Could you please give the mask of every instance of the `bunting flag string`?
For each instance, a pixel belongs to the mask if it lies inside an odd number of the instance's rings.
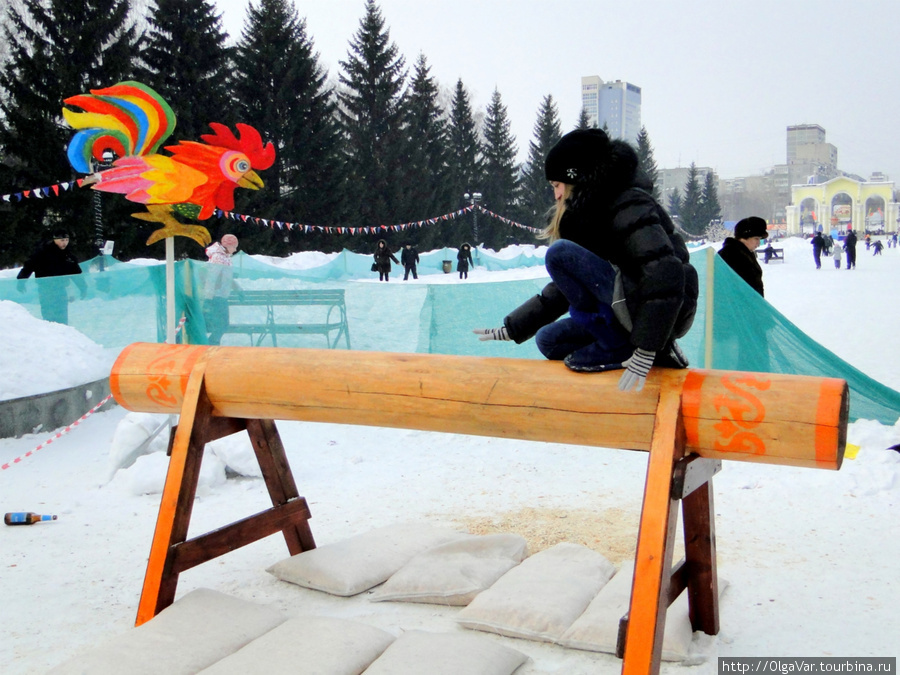
[[[418,228],[452,220],[471,212],[476,208],[483,214],[499,220],[505,224],[537,234],[541,229],[528,226],[499,215],[479,205],[470,205],[463,208],[440,216],[394,225],[364,226],[329,226],[311,225],[268,219],[230,211],[216,210],[216,216],[240,221],[246,223],[250,222],[279,230],[296,230],[307,234],[314,233],[365,235],[392,232],[402,232],[412,228]],[[75,187],[82,187],[83,179],[78,179],[8,194],[0,195],[0,201],[7,203],[21,202],[25,199],[44,199],[53,196],[59,196]]]
[[[434,224],[440,221],[448,221],[459,217],[474,210],[471,205],[456,211],[432,218],[393,225],[363,226],[323,226],[270,220],[259,217],[216,209],[215,216],[248,223],[249,222],[279,229],[296,230],[305,233],[352,234],[382,234],[388,232],[399,232]]]
[[[54,196],[59,196],[63,193],[68,191],[74,186],[81,187],[82,183],[82,178],[74,181],[68,181],[55,184],[50,186],[34,188],[18,192],[0,195],[0,201],[7,203],[20,202],[25,199],[35,198],[36,199],[42,199]]]
[[[536,234],[541,232],[541,229],[532,227],[516,222],[492,212],[478,204],[479,211],[491,217],[495,218],[508,225],[523,229]]]
[[[400,232],[413,228],[419,228],[440,222],[452,220],[472,211],[475,207],[483,214],[499,220],[507,225],[526,230],[532,233],[537,234],[541,232],[540,228],[530,227],[499,215],[479,205],[470,205],[459,210],[431,218],[394,225],[366,226],[329,226],[311,225],[280,221],[274,221],[229,211],[216,210],[216,216],[240,221],[245,223],[250,222],[280,229],[297,230],[303,233],[349,234],[354,235],[379,234],[387,232]]]

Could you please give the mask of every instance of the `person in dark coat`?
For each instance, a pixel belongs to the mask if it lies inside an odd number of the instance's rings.
[[[552,241],[544,259],[552,281],[542,291],[505,317],[501,328],[475,330],[480,339],[524,341],[534,336],[539,349],[547,358],[562,360],[571,369],[583,373],[625,368],[618,387],[622,390],[641,389],[652,366],[687,368],[687,361],[675,341],[687,333],[695,316],[698,294],[698,276],[683,240],[675,231],[671,218],[651,194],[652,184],[639,168],[636,151],[625,141],[609,139],[602,130],[590,129],[568,132],[548,153],[544,171],[554,190],[557,210],[543,235]]]
[[[758,217],[752,216],[743,219],[736,224],[733,237],[726,238],[718,254],[740,277],[762,296],[764,296],[764,287],[762,277],[762,269],[757,259],[756,252],[762,241],[768,237],[766,220]]]
[[[34,274],[36,279],[46,279],[38,283],[38,290],[42,319],[68,325],[68,300],[67,287],[69,279],[62,277],[75,276],[73,280],[80,291],[82,298],[86,297],[87,289],[84,279],[80,276],[82,271],[74,255],[67,248],[70,240],[68,230],[58,229],[52,233],[52,239],[39,246],[18,273],[17,278],[23,280]],[[24,292],[24,281],[19,283],[19,291]]]
[[[458,262],[457,269],[460,279],[467,279],[469,267],[474,265],[471,252],[471,248],[469,244],[464,242],[460,247],[458,251],[457,258]]]
[[[374,254],[375,268],[379,273],[379,281],[389,281],[389,275],[392,268],[391,261],[399,264],[398,260],[387,245],[384,239],[378,241]]]
[[[846,269],[855,269],[856,265],[856,254],[857,234],[850,228],[848,228],[846,237],[845,239],[844,248],[846,255]]]
[[[726,238],[718,254],[726,264],[760,295],[764,297],[763,273],[755,252],[768,235],[766,221],[759,217],[752,216],[743,219],[734,226],[734,237]],[[737,360],[735,367],[763,372],[769,372],[768,339],[750,340],[747,336],[749,331],[755,328],[760,337],[765,336],[771,327],[771,322],[763,314],[747,319],[752,326],[734,326],[733,330],[725,329],[720,332],[721,343],[719,347],[720,353],[733,354]]]
[[[404,267],[404,276],[403,280],[406,281],[411,273],[414,279],[417,279],[417,264],[419,261],[419,255],[415,247],[407,243],[401,251],[401,262]]]
[[[825,242],[821,232],[817,231],[811,241],[816,268],[817,269],[821,269],[821,257]]]

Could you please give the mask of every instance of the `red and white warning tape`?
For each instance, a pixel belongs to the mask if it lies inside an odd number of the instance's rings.
[[[30,456],[59,438],[77,426],[106,403],[112,398],[112,394],[108,394],[102,401],[76,421],[62,429],[53,436],[32,450],[19,457],[16,458],[11,461],[0,466],[0,470],[5,470],[20,462],[24,459]]]
[[[186,316],[182,316],[175,330],[174,335],[176,337],[177,337],[179,333],[183,328],[186,321]]]

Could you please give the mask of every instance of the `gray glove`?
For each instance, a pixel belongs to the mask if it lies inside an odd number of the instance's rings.
[[[618,388],[622,391],[629,391],[633,389],[638,392],[642,390],[647,376],[653,364],[655,357],[655,352],[637,348],[629,359],[623,362],[626,369],[619,381]]]
[[[474,329],[472,332],[479,336],[479,341],[510,341],[511,339],[505,326],[499,328],[483,329]]]

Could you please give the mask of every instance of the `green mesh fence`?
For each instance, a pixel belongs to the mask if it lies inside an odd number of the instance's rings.
[[[233,259],[235,284],[243,290],[343,289],[352,350],[434,353],[542,359],[532,340],[522,344],[479,341],[471,329],[499,326],[505,314],[542,288],[547,278],[485,283],[462,281],[446,284],[403,284],[401,267],[395,265],[391,283],[372,282],[371,256],[343,251],[328,263],[311,269],[292,269],[274,266],[239,252]],[[894,424],[900,414],[900,394],[865,375],[809,338],[750,288],[708,248],[691,254],[701,279],[701,297],[694,327],[679,343],[694,367],[835,377],[847,380],[851,390],[851,418]],[[166,335],[166,266],[123,263],[106,256],[83,263],[84,298],[73,277],[23,280],[0,278],[0,300],[14,300],[40,318],[43,312],[67,310],[68,324],[109,350],[118,350],[135,341],[164,342]],[[184,323],[176,340],[199,344],[208,342],[203,298],[211,264],[187,260],[174,263],[176,320]],[[543,258],[531,252],[507,259],[478,250],[475,264],[493,271],[543,264]],[[287,306],[278,308],[277,322],[299,325],[326,321],[326,306]],[[443,274],[448,264],[455,276],[456,249],[446,249],[421,255],[419,275]],[[278,335],[278,347],[327,348],[326,336],[316,334]],[[231,307],[232,322],[264,323],[266,307]],[[249,335],[225,334],[222,345],[251,345]]]

